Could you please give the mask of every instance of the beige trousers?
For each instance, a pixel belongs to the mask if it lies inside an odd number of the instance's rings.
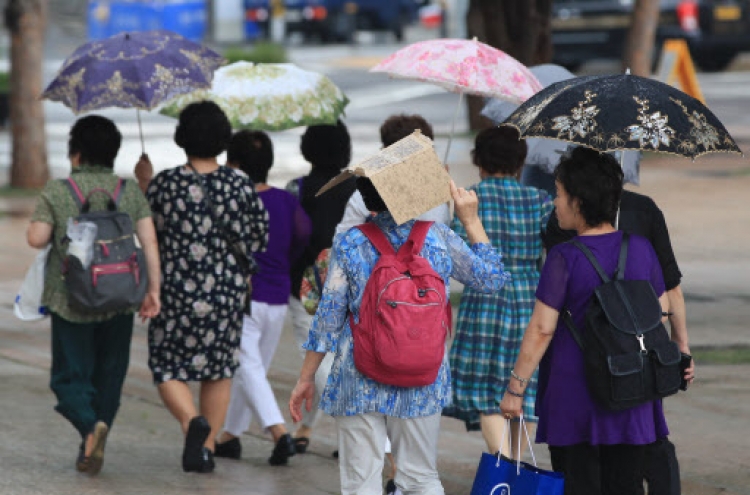
[[[404,495],[444,495],[444,491],[437,472],[437,448],[441,414],[424,417],[407,419],[391,417],[378,413],[369,413],[364,415],[336,417],[339,440],[339,457],[341,488],[342,495],[382,495],[382,473],[384,465],[385,445],[389,437],[392,443],[392,450],[398,467],[394,481]]]

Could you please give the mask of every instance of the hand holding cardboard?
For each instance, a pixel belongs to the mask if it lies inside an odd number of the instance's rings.
[[[349,167],[330,181],[318,191],[319,195],[353,176],[366,177],[370,179],[387,206],[397,224],[401,224],[418,216],[443,203],[450,201],[450,177],[434,150],[432,141],[418,130],[358,164]]]

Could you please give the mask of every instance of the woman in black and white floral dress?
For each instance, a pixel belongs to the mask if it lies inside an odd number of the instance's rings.
[[[239,265],[230,251],[224,231],[243,244],[248,254],[265,249],[268,229],[267,214],[250,180],[230,169],[218,165],[216,157],[225,149],[231,136],[230,124],[218,106],[207,101],[188,106],[182,113],[175,135],[175,142],[186,151],[191,168],[185,165],[163,171],[150,182],[147,193],[157,227],[163,275],[161,315],[151,321],[149,329],[149,364],[162,399],[169,410],[180,422],[186,435],[182,466],[185,471],[208,472],[213,470],[213,441],[223,422],[230,395],[231,379],[237,366],[244,302],[247,292],[247,282]],[[191,392],[187,385],[189,381],[201,381],[200,411],[196,410]],[[206,191],[224,230],[214,220],[214,214],[203,196]]]

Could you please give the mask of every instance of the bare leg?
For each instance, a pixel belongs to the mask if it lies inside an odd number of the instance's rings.
[[[505,456],[510,457],[509,440],[507,435],[505,439],[504,445],[500,445],[506,421],[500,414],[480,414],[480,420],[481,430],[490,454],[494,454],[499,451]]]
[[[390,467],[390,472],[386,477],[390,479],[394,479],[396,476],[397,467],[396,464],[394,457],[392,453],[385,453],[387,459],[388,459]]]
[[[528,446],[525,433],[523,431],[520,426],[520,421],[513,421],[511,424],[511,445],[513,453],[512,459],[519,459],[518,447],[519,435],[521,444],[520,453],[522,456]],[[533,441],[536,429],[536,423],[530,422],[524,422],[530,439]]]
[[[272,435],[274,442],[278,442],[279,438],[288,433],[287,429],[285,424],[276,424],[278,425],[273,425],[268,428]]]
[[[230,397],[231,389],[231,379],[223,379],[219,380],[207,380],[201,382],[200,397],[200,412],[208,421],[211,427],[211,431],[204,445],[213,452],[215,449],[215,440],[224,423]]]
[[[312,429],[308,426],[301,424],[296,431],[293,436],[296,438],[304,437],[306,438],[310,438]]]
[[[171,380],[158,385],[159,394],[164,404],[170,412],[180,423],[183,433],[186,435],[190,419],[198,415],[193,399],[192,392],[186,383],[176,380]]]

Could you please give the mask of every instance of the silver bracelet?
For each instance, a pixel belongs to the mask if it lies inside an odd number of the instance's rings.
[[[513,370],[511,370],[511,377],[517,380],[522,384],[524,385],[528,383],[530,379],[524,379],[517,375],[515,371]]]

